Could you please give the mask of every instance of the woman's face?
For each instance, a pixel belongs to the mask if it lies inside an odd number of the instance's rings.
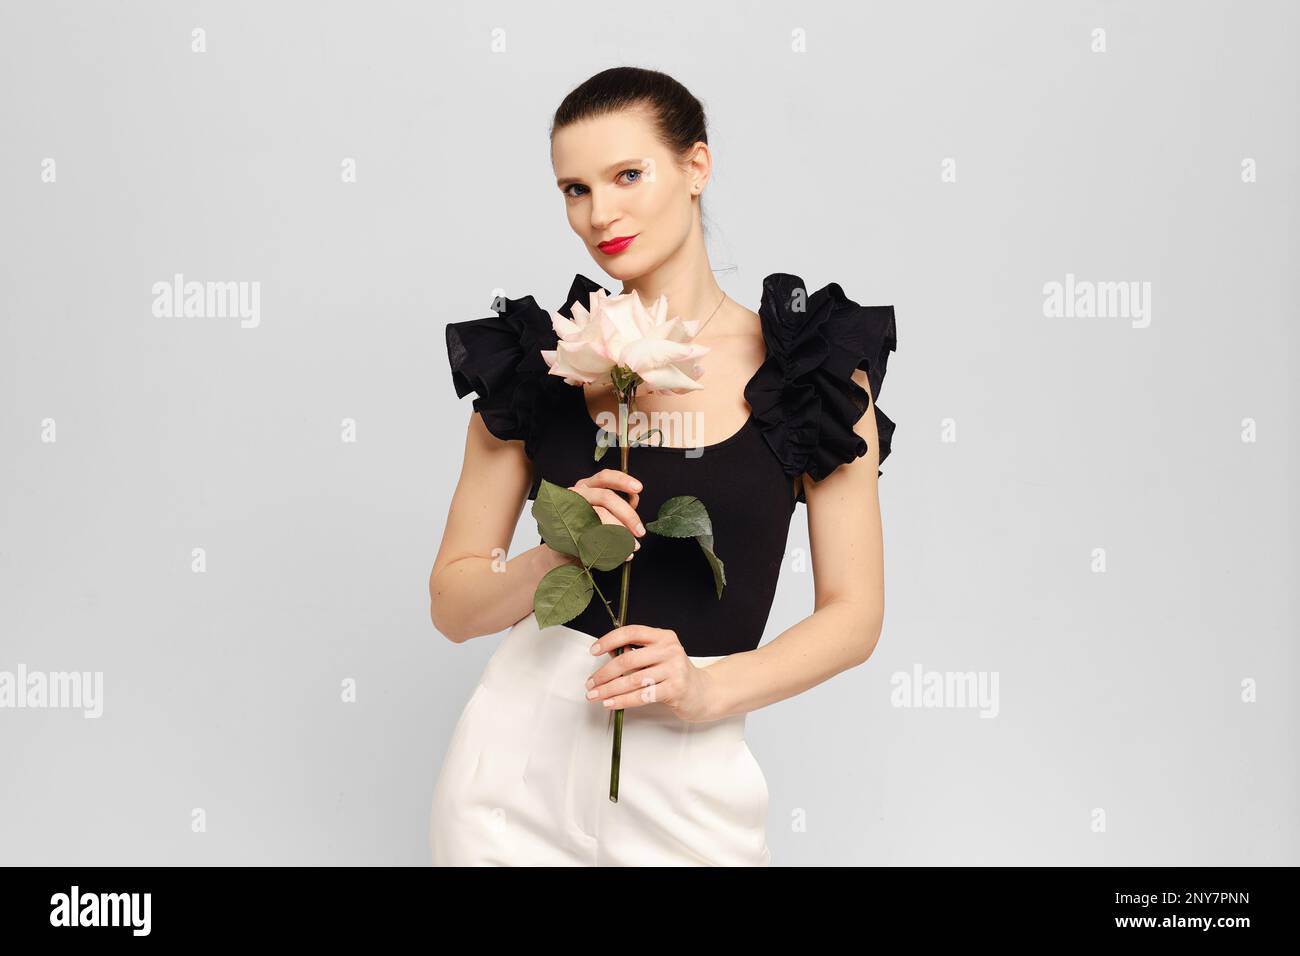
[[[630,110],[576,123],[556,132],[552,141],[552,162],[572,230],[582,239],[594,260],[613,278],[626,281],[649,272],[676,252],[686,241],[697,221],[696,205],[692,200],[692,184],[698,181],[701,188],[708,177],[708,147],[702,143],[691,166],[683,170],[657,138],[643,111]],[[600,243],[633,236],[631,244],[601,248]]]

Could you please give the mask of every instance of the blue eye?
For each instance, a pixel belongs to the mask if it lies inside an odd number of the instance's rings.
[[[626,184],[631,185],[640,182],[643,176],[643,170],[636,168],[630,168],[620,171],[619,177],[629,173],[635,174],[636,178]],[[576,194],[569,191],[573,189],[586,189],[586,187],[579,183],[571,184],[562,191],[565,196],[572,198],[580,198],[582,194]]]

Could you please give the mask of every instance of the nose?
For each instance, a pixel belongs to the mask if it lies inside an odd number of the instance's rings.
[[[605,231],[613,221],[619,217],[611,197],[606,196],[603,192],[593,189],[591,196],[591,224],[594,231]]]

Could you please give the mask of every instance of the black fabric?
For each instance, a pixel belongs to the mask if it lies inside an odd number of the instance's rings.
[[[857,306],[833,283],[808,295],[800,278],[779,272],[765,278],[759,314],[768,355],[743,392],[753,412],[735,434],[698,450],[636,445],[629,449],[629,472],[644,484],[637,512],[644,522],[654,518],[663,502],[678,495],[694,495],[706,504],[714,528],[714,551],[725,564],[728,584],[719,600],[705,555],[693,539],[671,539],[647,533],[632,562],[628,622],[673,629],[689,656],[713,656],[753,649],[762,639],[784,559],[790,521],[797,503],[805,500],[800,474],[821,481],[841,464],[866,454],[866,444],[852,429],[872,401],[851,376],[857,367],[866,370],[873,395],[879,396],[889,352],[896,348],[893,306]],[[535,473],[528,497],[534,500],[542,477],[566,488],[606,467],[619,468],[619,449],[611,448],[599,463],[592,458],[600,428],[590,416],[583,391],[550,374],[538,350],[556,348],[549,314],[530,297],[508,300],[499,315],[447,325],[447,344],[458,397],[477,390],[476,407],[495,436],[523,441]],[[568,626],[596,637],[614,628],[599,596]],[[571,305],[604,287],[579,274],[558,312],[572,319]],[[592,572],[604,599],[617,606],[622,570]],[[895,424],[875,407],[882,461],[888,453]]]
[[[864,370],[877,403],[890,352],[896,349],[894,306],[861,306],[847,298],[835,282],[809,294],[802,278],[779,272],[765,278],[759,314],[769,356],[744,391],[766,441],[791,478],[806,473],[819,482],[840,465],[867,454],[867,442],[853,430],[873,399],[851,376],[856,368]],[[889,455],[895,424],[875,405],[880,464]],[[799,501],[807,502],[800,482]]]
[[[522,440],[527,457],[535,463],[540,441],[566,391],[575,389],[558,376],[551,375],[540,351],[556,349],[558,339],[549,312],[530,295],[517,300],[502,297],[500,310],[494,315],[478,319],[448,323],[445,332],[449,362],[457,398],[477,392],[471,408],[480,413],[488,430],[501,440]],[[587,304],[590,293],[602,287],[585,277],[577,274],[563,306],[555,311],[572,320],[571,305],[575,300]],[[541,476],[535,473],[528,498],[535,499]]]

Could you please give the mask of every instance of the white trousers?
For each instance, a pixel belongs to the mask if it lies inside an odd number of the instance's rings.
[[[612,710],[586,698],[585,680],[611,655],[591,655],[592,636],[562,625],[540,629],[532,612],[508,630],[466,703],[451,738],[434,791],[428,839],[434,866],[769,866],[766,826],[769,796],[766,778],[744,739],[744,713],[709,722],[684,722],[659,702],[624,708],[618,802],[609,799],[613,731]],[[698,666],[708,666],[723,656],[689,658]]]

